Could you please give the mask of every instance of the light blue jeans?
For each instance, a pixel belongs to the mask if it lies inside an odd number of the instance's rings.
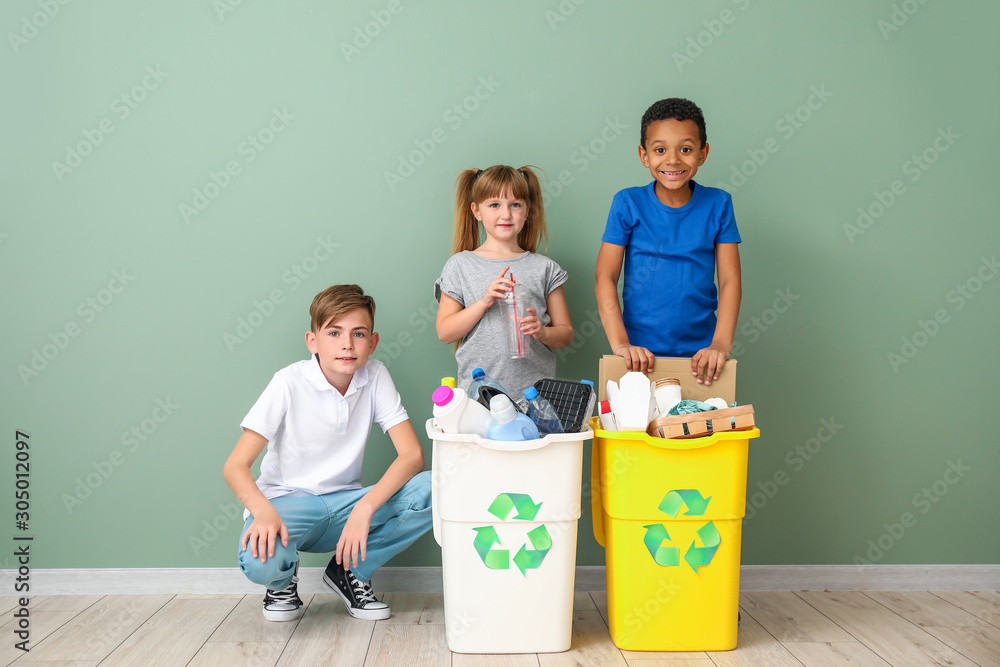
[[[259,557],[255,559],[248,549],[239,551],[239,567],[250,580],[272,590],[281,590],[288,586],[299,558],[297,552],[326,553],[335,551],[343,529],[354,506],[372,487],[350,489],[319,496],[278,497],[271,500],[289,532],[288,547],[282,546],[279,538],[276,542],[274,555],[262,563]],[[413,477],[374,513],[369,530],[366,559],[350,569],[360,581],[369,582],[374,571],[410,545],[432,527],[431,490],[431,472],[426,470]],[[241,537],[253,521],[251,514],[247,519]]]

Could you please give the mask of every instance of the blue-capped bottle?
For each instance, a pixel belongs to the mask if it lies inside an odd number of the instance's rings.
[[[556,410],[548,400],[538,394],[538,390],[532,386],[524,390],[524,396],[528,403],[528,415],[538,428],[541,435],[564,433],[564,428]]]
[[[495,389],[505,394],[507,393],[500,383],[488,376],[482,368],[475,368],[472,372],[472,382],[469,387],[468,394],[470,398],[481,403],[486,407],[490,407],[488,401],[484,401],[481,396],[479,389],[483,386]]]

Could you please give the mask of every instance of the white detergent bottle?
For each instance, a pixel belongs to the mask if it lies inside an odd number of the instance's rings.
[[[539,430],[534,422],[527,416],[517,411],[506,395],[500,394],[492,397],[490,404],[490,413],[492,417],[492,422],[489,429],[489,439],[505,441],[516,441],[537,439],[540,437]]]
[[[484,406],[475,401],[470,400],[464,392],[445,386],[436,388],[432,396],[434,417],[443,433],[460,434],[475,434],[488,439],[489,429],[492,420],[489,410]]]

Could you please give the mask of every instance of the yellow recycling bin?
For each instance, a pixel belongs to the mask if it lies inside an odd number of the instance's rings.
[[[591,423],[595,433],[592,461],[592,506],[595,538],[606,550],[609,625],[613,642],[621,649],[643,651],[727,651],[736,648],[742,519],[744,515],[749,439],[759,437],[760,430],[722,431],[707,436],[687,439],[654,438],[642,432],[603,431],[595,417]]]

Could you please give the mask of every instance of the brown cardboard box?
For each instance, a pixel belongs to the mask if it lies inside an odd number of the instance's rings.
[[[690,358],[656,357],[653,369],[647,375],[651,381],[666,377],[676,377],[680,382],[683,399],[703,401],[713,397],[720,397],[730,404],[735,401],[736,373],[737,360],[731,359],[727,361],[718,380],[714,380],[710,386],[698,383],[692,374]],[[599,373],[599,400],[607,400],[607,380],[617,381],[627,372],[624,359],[615,355],[606,355],[600,360]]]

